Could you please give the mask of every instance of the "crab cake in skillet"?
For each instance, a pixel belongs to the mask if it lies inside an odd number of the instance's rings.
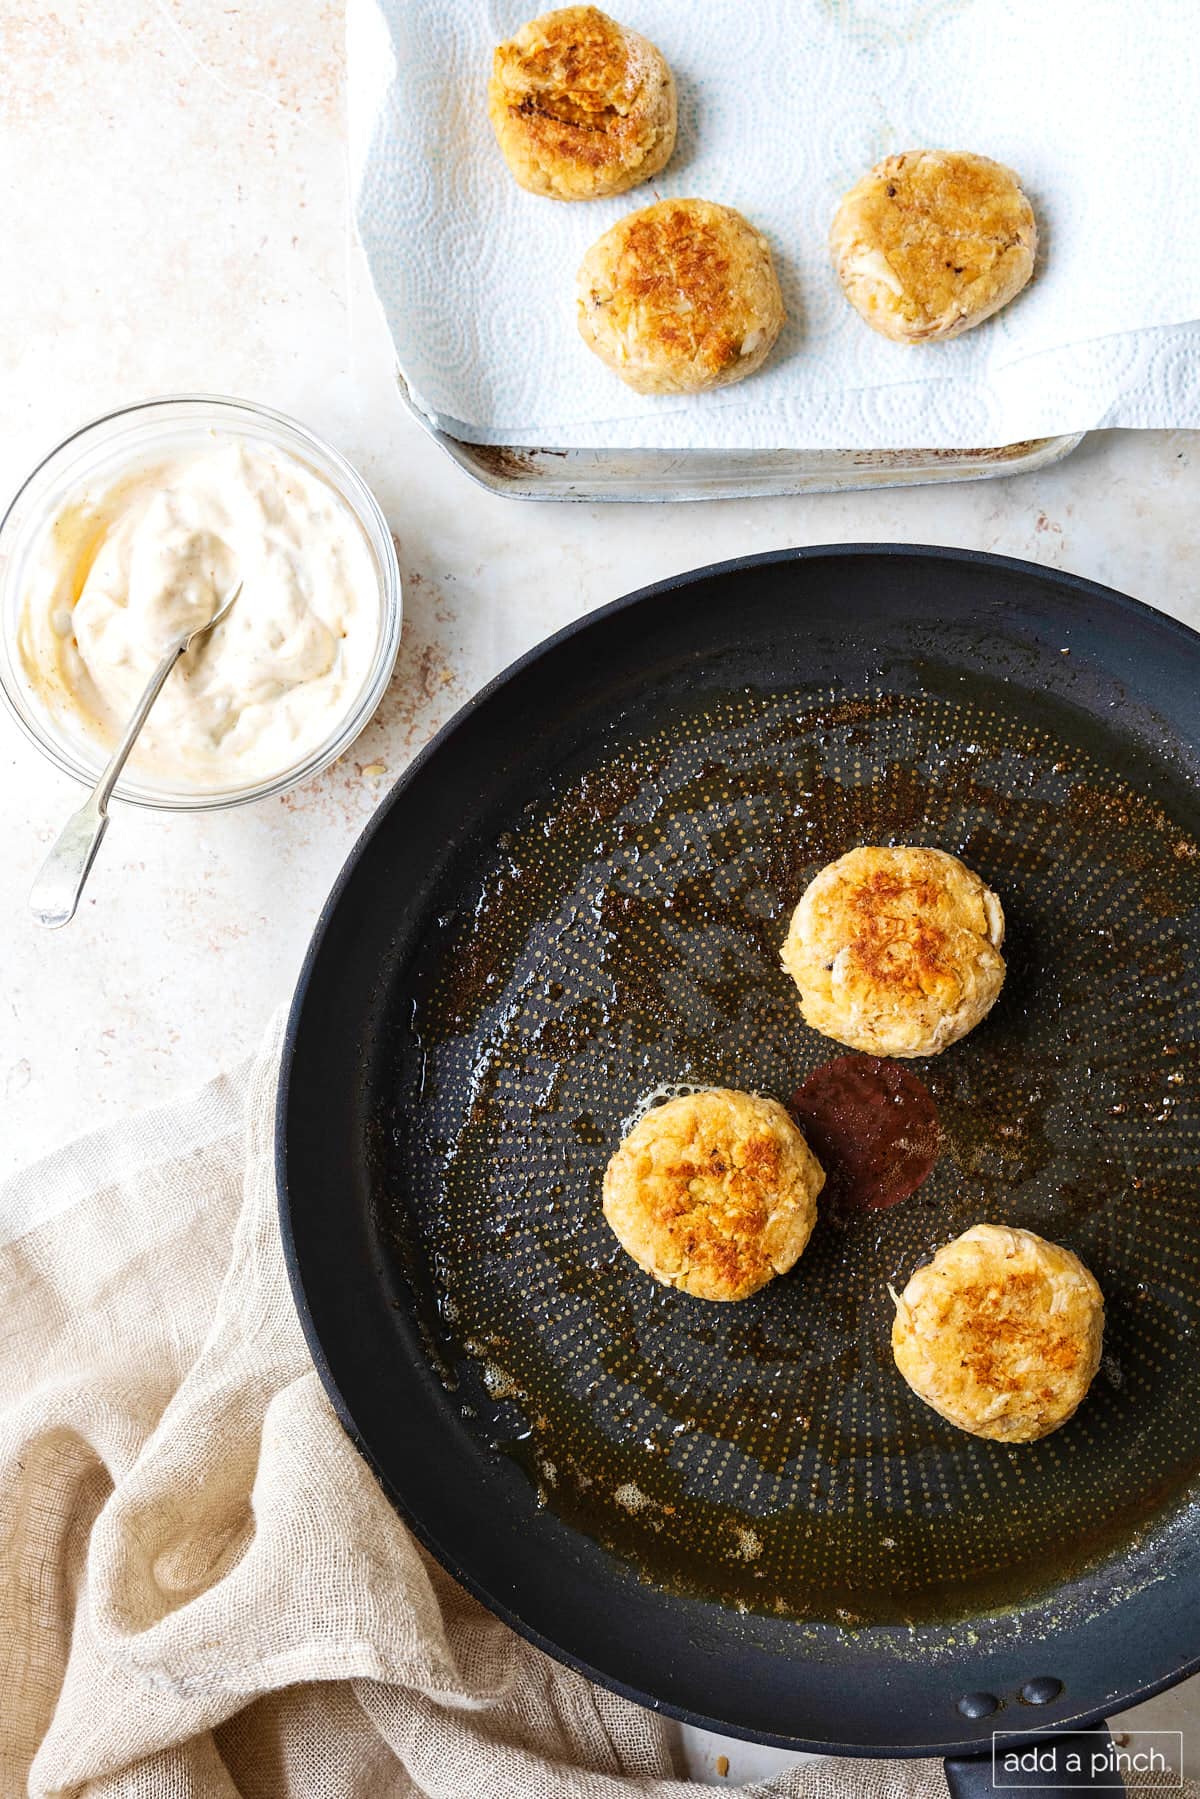
[[[517,183],[533,193],[561,200],[586,200],[620,193],[658,174],[674,149],[677,124],[676,88],[670,69],[656,46],[591,6],[573,6],[550,12],[527,24],[495,51],[488,95],[488,111],[500,148]]]
[[[1105,1307],[1098,1283],[1077,1256],[1029,1231],[981,1223],[938,1251],[932,1262],[916,1271],[896,1301],[891,1344],[898,1369],[914,1392],[950,1423],[972,1434],[1005,1442],[1033,1441],[1059,1428],[1078,1408],[1100,1364]]]
[[[577,276],[577,320],[583,340],[626,384],[643,394],[692,393],[740,381],[763,365],[787,316],[767,241],[738,211],[703,199],[664,200],[625,217],[604,234],[585,255]]]
[[[680,1096],[648,1112],[627,1135],[608,1163],[603,1186],[603,1212],[626,1252],[659,1281],[705,1299],[727,1301],[745,1298],[794,1265],[805,1247],[816,1221],[816,1201],[826,1177],[799,1129],[779,1102],[737,1091],[716,1089]]]
[[[983,156],[929,149],[887,157],[851,188],[837,209],[831,230],[830,249],[836,273],[849,302],[872,328],[895,341],[912,344],[954,337],[982,322],[1014,298],[1032,277],[1038,235],[1032,208],[1012,170]]]
[[[993,1006],[1004,981],[1004,917],[999,898],[957,858],[937,849],[913,847],[859,847],[823,869],[808,886],[794,912],[780,959],[800,990],[802,1016],[815,1029],[855,1050],[886,1057],[921,1057],[937,1054],[969,1032]]]

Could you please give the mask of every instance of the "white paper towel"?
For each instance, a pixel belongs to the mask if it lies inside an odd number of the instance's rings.
[[[680,92],[680,137],[670,165],[651,185],[610,200],[562,205],[521,191],[506,170],[485,112],[491,49],[541,7],[525,0],[350,0],[348,35],[351,158],[358,225],[404,374],[420,405],[444,427],[473,441],[549,446],[878,448],[988,446],[1101,426],[1200,426],[1200,11],[1189,0],[755,0],[611,0],[616,17],[655,40],[674,68]],[[767,232],[776,254],[790,320],[764,372],[717,394],[649,399],[631,392],[584,347],[575,327],[574,272],[587,246],[622,215],[655,198],[696,195],[734,205]],[[825,248],[829,219],[842,192],[884,154],[926,146],[975,149],[1016,167],[1037,210],[1041,244],[1035,281],[1008,309],[959,341],[913,348],[892,344],[868,329],[840,295]]]

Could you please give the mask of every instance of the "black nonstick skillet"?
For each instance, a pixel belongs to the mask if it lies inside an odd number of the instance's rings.
[[[851,545],[748,558],[659,584],[591,615],[526,656],[457,715],[387,798],[345,868],[315,934],[291,1015],[277,1120],[281,1218],[295,1296],[315,1360],[338,1413],[422,1542],[487,1605],[548,1652],[630,1697],[711,1728],[797,1748],[870,1756],[945,1754],[955,1791],[989,1791],[991,1734],[1084,1729],[1200,1667],[1200,974],[1200,636],[1126,597],[1046,568],[959,550]],[[605,1161],[637,1108],[684,1085],[729,1085],[789,1098],[841,1050],[805,1027],[777,954],[791,906],[817,867],[862,842],[928,843],[956,852],[1002,895],[1008,919],[1008,982],[990,1018],[942,1057],[907,1065],[937,1109],[940,1154],[926,1182],[896,1205],[828,1205],[797,1269],[740,1305],[716,1306],[656,1286],[616,1247],[598,1203]],[[958,1433],[914,1398],[892,1367],[888,1292],[939,1245],[981,1219],[1024,1225],[1075,1249],[1098,1276],[1107,1299],[1106,1360],[1077,1417],[1042,1443],[1008,1447]]]

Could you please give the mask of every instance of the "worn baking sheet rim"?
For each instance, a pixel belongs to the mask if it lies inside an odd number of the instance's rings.
[[[396,369],[397,388],[405,409],[468,477],[489,491],[511,498],[583,502],[657,503],[871,490],[977,480],[1030,472],[1060,462],[1081,443],[1084,431],[1034,439],[989,449],[759,450],[541,448],[472,444],[438,427],[416,402],[400,368]]]

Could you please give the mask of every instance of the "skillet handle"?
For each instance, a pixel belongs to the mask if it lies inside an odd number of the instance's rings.
[[[1081,1732],[1045,1732],[1020,1749],[1000,1751],[993,1783],[992,1754],[945,1759],[944,1770],[950,1799],[994,1799],[994,1795],[1009,1792],[1020,1793],[1024,1799],[1037,1799],[1041,1795],[1066,1792],[1121,1795],[1126,1789],[1114,1762],[1112,1740],[1106,1724]],[[1027,1760],[1016,1770],[1006,1774],[1002,1766],[1005,1753],[1028,1757],[1034,1749],[1037,1753],[1036,1768]]]

